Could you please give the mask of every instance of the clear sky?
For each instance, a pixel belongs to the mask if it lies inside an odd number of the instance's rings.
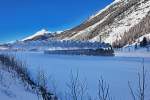
[[[2,42],[6,42],[18,39],[21,39],[38,31],[41,29],[47,29],[50,31],[56,31],[63,30],[74,27],[84,21],[91,15],[103,8],[112,2],[114,1],[112,0],[0,0],[0,43]]]

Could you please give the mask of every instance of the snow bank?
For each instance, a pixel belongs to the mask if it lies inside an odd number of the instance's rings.
[[[8,47],[0,46],[0,51],[10,50],[9,49]]]
[[[1,64],[0,66],[0,99],[3,100],[38,100],[38,99],[37,95],[32,93],[32,92],[27,91],[24,87],[22,82],[16,77],[18,76],[15,76],[12,74],[8,72],[1,69]]]

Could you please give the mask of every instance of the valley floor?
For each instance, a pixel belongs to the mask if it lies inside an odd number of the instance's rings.
[[[14,55],[15,55],[18,59],[26,63],[27,63],[28,69],[30,70],[32,77],[36,79],[37,73],[41,68],[45,73],[48,79],[48,84],[50,89],[55,92],[59,97],[64,98],[65,93],[69,90],[66,84],[69,82],[70,74],[72,71],[75,75],[78,71],[79,73],[79,78],[84,81],[85,80],[87,84],[88,90],[88,94],[95,98],[97,97],[97,93],[98,93],[97,89],[98,79],[102,76],[109,84],[112,97],[116,100],[131,100],[131,97],[128,85],[128,81],[130,81],[133,86],[133,88],[137,88],[138,84],[138,80],[137,75],[138,72],[141,72],[142,68],[142,62],[144,57],[144,66],[148,73],[147,75],[150,75],[150,59],[149,52],[146,53],[148,54],[140,53],[136,54],[136,51],[134,54],[131,52],[126,52],[116,51],[116,56],[112,57],[108,57],[90,56],[77,56],[57,55],[53,55],[45,54],[41,52],[22,52],[10,53]],[[150,86],[148,86],[147,90],[149,90]],[[148,82],[150,82],[150,80],[148,77]]]

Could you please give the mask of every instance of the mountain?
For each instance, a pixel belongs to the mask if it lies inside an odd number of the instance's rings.
[[[150,34],[150,0],[116,0],[106,7],[90,17],[85,21],[79,25],[71,29],[59,32],[50,32],[44,29],[39,31],[33,35],[28,37],[24,39],[21,40],[23,41],[27,41],[46,40],[56,40],[60,41],[65,40],[74,40],[83,41],[98,42],[102,42],[109,43],[115,47],[122,47],[127,45],[136,43],[142,40],[141,37],[145,37],[149,35],[146,34]],[[148,38],[149,40],[150,42],[150,38]]]
[[[21,40],[22,42],[25,41],[31,41],[42,40],[46,40],[50,38],[54,37],[54,35],[59,34],[63,31],[51,32],[45,29],[43,29],[39,31],[32,35],[25,38]]]
[[[112,44],[114,46],[118,46],[120,47],[125,46],[125,45],[134,43],[138,38],[142,36],[150,33],[150,0],[115,0],[114,2],[94,15],[92,15],[89,19],[77,26],[69,30],[67,30],[63,32],[60,34],[55,34],[53,38],[52,36],[52,39],[61,40],[72,40],[91,41],[101,41]]]
[[[46,39],[51,36],[53,35],[51,34],[50,33],[50,32],[44,29],[43,29],[39,31],[34,34],[23,39],[21,40],[23,41],[27,41],[40,40]]]

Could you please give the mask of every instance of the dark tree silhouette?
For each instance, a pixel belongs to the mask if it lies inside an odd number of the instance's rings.
[[[147,38],[145,36],[141,42],[140,41],[140,46],[143,47],[145,47],[146,46],[148,42],[147,43]]]

